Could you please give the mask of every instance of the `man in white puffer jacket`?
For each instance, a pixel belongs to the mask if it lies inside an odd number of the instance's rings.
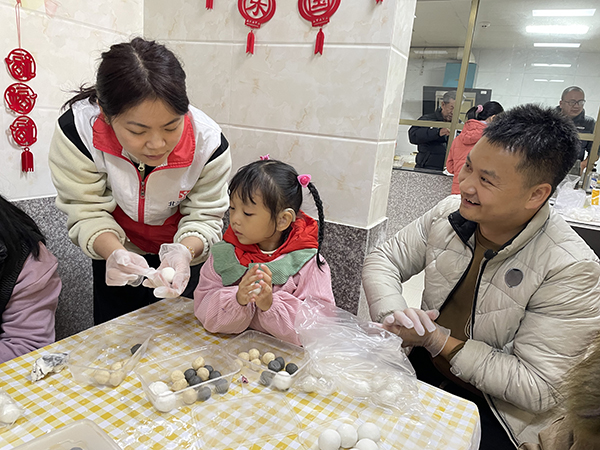
[[[477,403],[482,421],[482,449],[513,448],[525,441],[537,442],[538,432],[561,414],[560,386],[566,372],[579,361],[592,337],[600,328],[600,266],[598,258],[586,244],[548,204],[547,200],[575,162],[579,146],[577,132],[571,123],[557,112],[534,105],[524,105],[499,115],[472,150],[460,174],[460,196],[450,196],[424,215],[398,232],[395,236],[368,256],[363,269],[363,282],[372,318],[403,338],[406,346],[414,346],[410,356],[419,378]],[[425,278],[421,309],[409,309],[402,295],[402,283],[424,270]]]

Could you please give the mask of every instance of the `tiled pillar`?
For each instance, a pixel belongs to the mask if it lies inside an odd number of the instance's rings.
[[[175,0],[145,0],[144,35],[166,43],[182,58],[188,77],[188,88],[192,102],[220,123],[231,145],[235,169],[257,159],[259,155],[268,154],[291,164],[301,173],[310,173],[323,199],[328,226],[324,254],[332,266],[334,290],[338,304],[355,313],[358,306],[362,261],[369,248],[382,240],[396,136],[416,0],[382,0],[343,1],[325,28],[324,55],[314,55],[314,44],[318,30],[300,16],[297,1],[278,1],[275,16],[255,33],[256,39],[254,55],[245,54],[247,28],[237,8],[237,2],[214,0],[214,10],[205,10],[203,1]]]

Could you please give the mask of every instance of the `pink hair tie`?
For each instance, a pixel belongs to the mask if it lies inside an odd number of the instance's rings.
[[[267,155],[260,156],[260,160],[270,160],[270,156],[269,154],[265,154]]]
[[[302,174],[297,177],[297,178],[300,184],[303,188],[307,188],[307,187],[311,180],[311,175],[307,174]]]
[[[476,112],[479,114],[480,113],[483,111],[483,107],[482,105],[478,105],[477,108]]]

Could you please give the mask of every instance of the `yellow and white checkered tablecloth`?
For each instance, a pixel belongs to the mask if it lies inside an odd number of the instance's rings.
[[[369,421],[377,423],[382,429],[381,449],[477,449],[479,441],[479,418],[477,407],[472,403],[425,384],[419,382],[419,398],[426,412],[420,416],[387,412],[340,392],[326,396],[302,393],[292,390],[286,393],[273,392],[257,383],[242,383],[241,376],[236,375],[227,394],[215,396],[206,402],[182,407],[170,413],[158,413],[146,397],[139,380],[132,371],[116,389],[76,384],[68,368],[32,384],[29,376],[35,360],[45,353],[69,352],[81,344],[94,346],[93,336],[97,336],[98,326],[63,340],[0,365],[0,386],[26,411],[11,428],[0,427],[0,449],[10,449],[77,420],[91,419],[124,449],[203,449],[207,448],[258,449],[317,449],[316,440],[323,429],[337,425],[342,422]],[[109,322],[154,328],[155,334],[141,363],[196,349],[202,346],[223,344],[230,336],[210,334],[201,327],[194,316],[191,301],[182,298],[162,301]],[[260,432],[261,421],[280,428],[281,434],[273,433],[269,442],[252,440],[253,435]],[[230,422],[235,424],[248,438],[230,436]],[[282,402],[277,408],[269,402]]]

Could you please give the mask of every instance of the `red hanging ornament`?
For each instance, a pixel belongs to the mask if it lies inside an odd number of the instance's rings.
[[[314,54],[323,54],[324,35],[322,27],[328,23],[331,17],[339,7],[341,0],[298,0],[299,12],[304,19],[311,22],[313,27],[321,27],[317,36]]]
[[[17,48],[12,50],[5,59],[10,75],[15,79],[21,81],[28,81],[35,77],[36,73],[36,66],[35,61],[29,52],[21,48]]]
[[[247,38],[246,53],[254,54],[254,48],[255,36],[252,29],[261,27],[261,25],[269,21],[274,15],[276,8],[276,4],[275,0],[238,0],[238,7],[240,14],[245,18],[245,25],[251,28]]]
[[[213,0],[206,0],[206,9],[213,9]]]
[[[28,114],[34,107],[37,96],[30,87],[22,83],[14,83],[5,90],[4,98],[9,108],[19,114]]]
[[[22,172],[33,172],[34,170],[33,154],[31,152],[27,146],[23,151],[21,155],[21,164]]]
[[[16,144],[22,147],[28,147],[34,144],[37,140],[37,128],[34,121],[27,116],[22,115],[16,118],[10,126],[11,133],[14,141]]]
[[[384,1],[382,0],[376,0],[377,5],[378,3],[382,3]]]

